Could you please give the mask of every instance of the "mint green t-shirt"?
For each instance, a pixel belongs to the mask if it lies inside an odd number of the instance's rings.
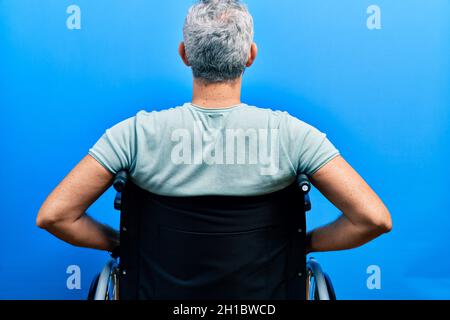
[[[156,194],[171,196],[226,195],[242,196],[261,195],[281,190],[294,182],[298,174],[303,173],[311,176],[340,153],[322,132],[285,112],[259,108],[243,104],[224,109],[206,109],[187,103],[181,106],[161,111],[147,112],[143,111],[107,130],[97,143],[89,150],[89,154],[113,174],[125,169],[134,183],[143,189]]]

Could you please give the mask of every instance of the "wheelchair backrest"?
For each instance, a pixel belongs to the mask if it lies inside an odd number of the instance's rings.
[[[303,196],[296,183],[282,190],[267,195],[244,197],[215,196],[177,197],[162,196],[147,192],[129,181],[122,193],[121,216],[121,249],[119,286],[121,299],[291,299],[306,299],[305,211]]]

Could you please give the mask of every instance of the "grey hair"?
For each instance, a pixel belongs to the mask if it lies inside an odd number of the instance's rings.
[[[231,81],[240,77],[245,70],[253,41],[254,33],[253,19],[246,6],[238,0],[201,0],[190,8],[185,21],[183,29],[183,34],[187,59],[192,68],[194,77],[207,83],[214,83]]]

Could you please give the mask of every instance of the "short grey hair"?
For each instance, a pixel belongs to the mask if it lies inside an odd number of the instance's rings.
[[[245,70],[253,41],[254,33],[253,19],[246,6],[238,0],[201,0],[190,8],[185,21],[183,29],[183,34],[187,59],[192,68],[194,77],[207,83],[214,83],[231,81],[240,77]]]

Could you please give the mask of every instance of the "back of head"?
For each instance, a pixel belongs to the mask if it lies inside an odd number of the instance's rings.
[[[240,77],[245,70],[254,36],[253,23],[253,19],[245,5],[238,0],[201,0],[190,8],[184,24],[183,33],[186,52],[186,56],[192,68],[194,77],[197,79],[207,83],[214,83],[231,81]]]

